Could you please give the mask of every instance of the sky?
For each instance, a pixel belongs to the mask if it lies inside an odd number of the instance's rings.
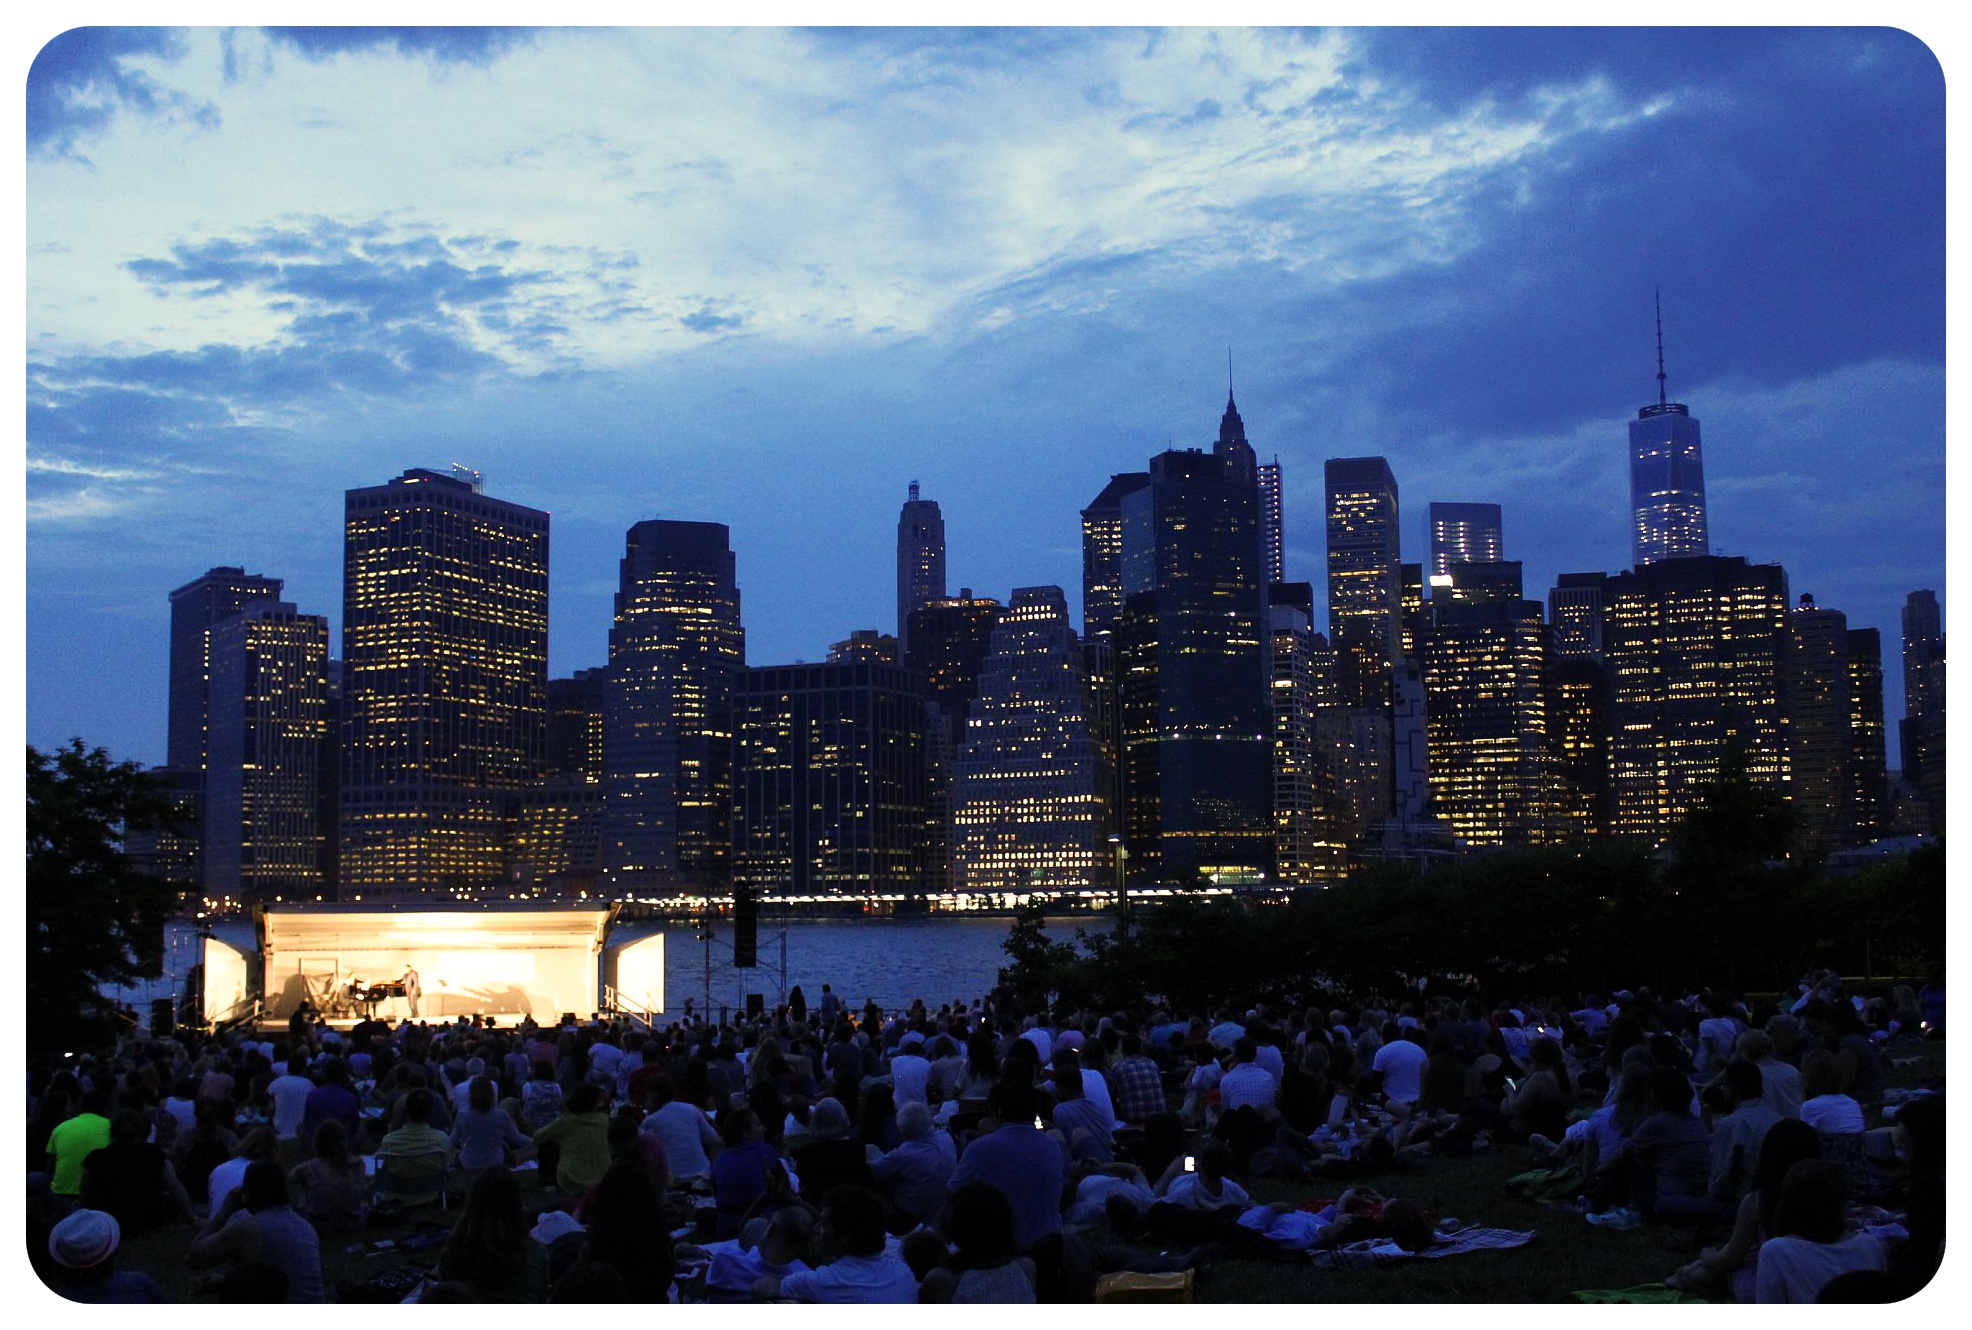
[[[1653,295],[1661,291],[1668,389],[1701,421],[1714,548],[1786,567],[1791,588],[1882,632],[1892,765],[1902,700],[1899,609],[1911,589],[1945,590],[1945,75],[1922,40],[1895,29],[90,29],[66,31],[34,55],[26,77],[25,672],[27,742],[46,748],[75,736],[145,764],[164,761],[169,591],[222,564],[285,579],[287,597],[340,632],[342,493],[420,467],[473,466],[491,495],[551,511],[550,674],[602,664],[625,529],[647,517],[724,522],[733,532],[750,664],[817,660],[855,628],[895,629],[895,522],[911,480],[943,506],[951,593],[1059,583],[1080,619],[1080,511],[1114,474],[1215,437],[1231,359],[1238,404],[1258,455],[1282,463],[1288,577],[1323,586],[1322,461],[1382,454],[1399,480],[1404,559],[1422,561],[1429,502],[1496,502],[1532,598],[1562,574],[1628,564],[1627,422],[1656,395]]]

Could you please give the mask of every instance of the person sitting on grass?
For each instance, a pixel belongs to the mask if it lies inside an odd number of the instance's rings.
[[[480,1302],[540,1302],[546,1291],[546,1248],[531,1240],[519,1182],[509,1169],[491,1166],[479,1172],[468,1189],[463,1208],[439,1255],[436,1270],[441,1279],[463,1283]]]
[[[567,1195],[580,1196],[599,1181],[610,1165],[608,1134],[609,1120],[604,1107],[604,1091],[587,1081],[577,1084],[568,1096],[566,1110],[534,1133],[532,1140],[536,1148],[552,1145],[558,1149],[553,1185]]]
[[[1016,1254],[1012,1211],[1004,1195],[989,1185],[973,1182],[952,1197],[948,1232],[955,1251],[944,1263],[929,1271],[920,1284],[918,1300],[924,1303],[996,1303],[1019,1304],[1036,1302],[1037,1273],[1033,1260]]]
[[[313,1140],[313,1156],[292,1170],[289,1179],[296,1209],[315,1226],[318,1232],[331,1239],[347,1236],[361,1224],[370,1192],[369,1177],[362,1159],[350,1153],[346,1134],[340,1122],[329,1118],[318,1127]]]
[[[841,1253],[836,1260],[812,1270],[762,1278],[755,1295],[767,1299],[786,1298],[801,1302],[838,1304],[916,1303],[920,1285],[907,1264],[888,1253],[883,1201],[869,1189],[852,1185],[835,1188],[822,1213],[821,1232],[825,1242]]]
[[[276,1159],[260,1159],[248,1166],[243,1184],[215,1204],[212,1218],[187,1251],[186,1263],[195,1270],[220,1270],[217,1283],[223,1285],[229,1276],[264,1260],[281,1269],[288,1278],[288,1302],[319,1303],[324,1301],[320,1240],[313,1226],[290,1207],[286,1179]]]
[[[1567,1070],[1561,1046],[1553,1037],[1543,1035],[1534,1039],[1530,1046],[1531,1069],[1523,1080],[1509,1083],[1508,1093],[1501,1105],[1504,1132],[1515,1140],[1526,1140],[1538,1136],[1553,1140],[1562,1136],[1566,1128],[1568,1111],[1574,1102],[1574,1087]]]
[[[1823,1286],[1840,1275],[1858,1270],[1884,1271],[1888,1264],[1881,1239],[1866,1233],[1846,1235],[1847,1175],[1842,1165],[1830,1159],[1800,1161],[1790,1168],[1784,1180],[1775,1219],[1776,1234],[1760,1246],[1755,1284],[1757,1303],[1802,1303],[1815,1301]]]
[[[1764,1103],[1761,1071],[1751,1061],[1736,1057],[1724,1065],[1721,1089],[1730,1110],[1713,1121],[1712,1161],[1708,1193],[1714,1200],[1736,1205],[1749,1184],[1757,1162],[1761,1142],[1773,1126],[1784,1119]]]
[[[1740,1202],[1732,1234],[1724,1244],[1702,1250],[1699,1257],[1664,1280],[1668,1286],[1719,1301],[1751,1302],[1754,1298],[1757,1251],[1766,1238],[1776,1233],[1776,1214],[1783,1181],[1795,1163],[1820,1157],[1820,1139],[1813,1129],[1796,1120],[1782,1120],[1769,1131],[1764,1140],[1749,1189]]]
[[[1729,1207],[1708,1197],[1711,1141],[1703,1122],[1690,1112],[1694,1088],[1678,1068],[1660,1065],[1650,1072],[1650,1086],[1655,1109],[1635,1130],[1616,1157],[1625,1171],[1632,1203],[1646,1222],[1674,1224],[1722,1220],[1731,1214]]]
[[[115,1255],[121,1240],[120,1228],[114,1216],[92,1209],[76,1209],[55,1225],[49,1235],[48,1250],[53,1263],[49,1285],[61,1297],[77,1303],[120,1304],[165,1303],[169,1301],[159,1284],[146,1273],[116,1270]]]

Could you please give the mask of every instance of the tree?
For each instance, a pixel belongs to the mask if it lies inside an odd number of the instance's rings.
[[[122,848],[125,834],[169,827],[177,813],[153,777],[134,763],[113,763],[102,749],[86,750],[79,738],[49,755],[27,747],[26,993],[27,1043],[31,1055],[108,1042],[114,1005],[101,988],[156,977],[162,972],[162,929],[177,900],[176,887],[136,870]]]

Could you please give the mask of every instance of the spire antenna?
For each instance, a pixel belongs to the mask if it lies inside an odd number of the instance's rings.
[[[1228,384],[1229,402],[1233,395],[1233,360],[1232,349],[1229,344],[1228,349]]]
[[[1656,316],[1657,359],[1658,363],[1657,378],[1659,385],[1659,406],[1664,406],[1667,400],[1664,361],[1661,309],[1661,288],[1655,288],[1654,293]]]

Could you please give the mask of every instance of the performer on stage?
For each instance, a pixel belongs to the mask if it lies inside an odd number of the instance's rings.
[[[409,1011],[409,1018],[415,1020],[419,1018],[419,1002],[421,990],[418,972],[408,962],[401,981]]]

